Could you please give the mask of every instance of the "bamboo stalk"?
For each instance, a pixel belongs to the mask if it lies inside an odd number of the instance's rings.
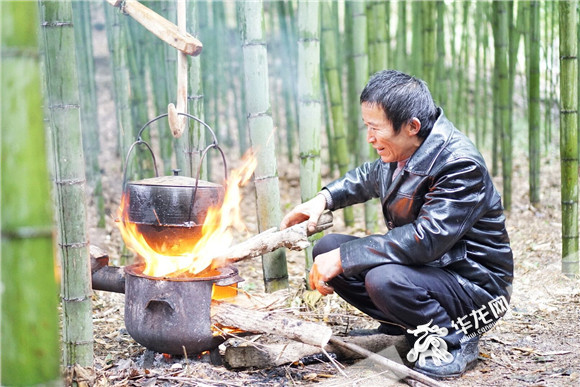
[[[202,178],[207,178],[206,174],[207,170],[206,164],[208,160],[204,160],[204,165],[200,167],[201,151],[205,146],[207,133],[205,128],[197,122],[189,122],[189,133],[187,139],[187,145],[188,153],[188,159],[186,165],[187,170],[186,174],[190,176],[196,176],[197,170],[202,169]],[[204,105],[205,99],[203,91],[203,87],[201,57],[192,57],[189,63],[189,84],[190,94],[188,97],[190,113],[203,121],[205,119],[204,112]],[[197,2],[188,1],[188,32],[195,36],[200,34],[199,23],[199,8]]]
[[[327,1],[322,4],[323,14],[332,16],[322,18],[322,52],[325,72],[325,77],[328,89],[331,110],[332,126],[334,130],[333,139],[336,157],[340,174],[343,175],[350,169],[350,163],[344,118],[344,114],[342,92],[340,81],[341,70],[339,66],[338,59],[336,36],[336,29],[335,25],[338,21],[338,14],[333,12],[331,2]],[[352,207],[348,207],[343,210],[345,225],[350,226],[354,224],[354,215]]]
[[[529,90],[528,94],[529,102],[528,106],[529,126],[529,179],[530,201],[533,205],[540,202],[540,148],[541,150],[540,136],[541,132],[540,127],[541,118],[540,105],[540,24],[539,1],[532,1],[530,4],[530,36],[529,77],[528,84]]]
[[[501,150],[502,166],[503,188],[503,203],[506,210],[511,208],[512,147],[511,129],[509,127],[509,85],[508,62],[508,27],[507,8],[505,2],[493,2],[493,8],[497,18],[496,31],[494,32],[496,55],[495,62],[498,84],[497,94],[498,102],[497,108],[499,128],[501,135]]]
[[[435,64],[436,42],[436,3],[431,1],[422,3],[423,19],[423,40],[422,49],[423,65],[422,74],[423,79],[427,84],[431,88],[435,87]]]
[[[126,55],[127,45],[125,37],[125,33],[120,22],[120,17],[118,12],[106,6],[105,12],[108,47],[110,52],[113,77],[113,83],[117,124],[119,132],[118,137],[119,154],[126,155],[132,142],[134,141],[133,132],[133,124],[130,109],[128,88],[129,86],[129,75],[127,65],[127,59]],[[126,158],[122,157],[122,163],[124,164]]]
[[[298,114],[300,165],[300,175],[301,201],[305,202],[315,196],[321,187],[320,162],[320,138],[322,119],[320,68],[320,33],[319,12],[320,6],[318,2],[299,1],[298,6]],[[306,255],[306,269],[308,272],[313,263],[310,248]]]
[[[262,28],[263,22],[263,6],[261,1],[244,1],[239,3],[239,14],[242,37],[242,46],[244,61],[244,68],[246,95],[253,97],[246,99],[246,110],[251,143],[258,161],[254,176],[257,198],[258,222],[260,231],[278,226],[281,220],[280,198],[277,169],[275,143],[269,139],[274,136],[274,128],[272,119],[269,94],[267,50]],[[264,255],[262,264],[266,291],[270,292],[288,287],[288,274],[284,250],[278,251]]]
[[[560,113],[560,141],[562,218],[562,272],[570,278],[579,273],[579,257],[578,250],[579,246],[578,219],[578,134],[577,122],[578,96],[577,74],[578,68],[577,55],[578,47],[576,38],[577,18],[577,1],[561,1],[559,5],[560,17],[559,23],[560,37],[560,66],[561,70],[560,91],[561,108]]]
[[[47,98],[50,127],[52,131],[51,146],[55,170],[53,174],[55,181],[54,194],[59,207],[55,207],[59,250],[62,261],[62,279],[61,296],[63,312],[62,333],[64,365],[69,366],[76,364],[84,366],[93,366],[93,329],[92,320],[90,274],[85,189],[86,182],[83,164],[82,136],[80,123],[78,81],[76,74],[76,63],[74,35],[72,28],[72,9],[70,1],[41,1],[40,5],[45,54],[45,65]]]
[[[7,386],[42,385],[61,385],[58,304],[58,289],[54,274],[56,272],[53,245],[52,211],[50,205],[50,188],[46,154],[43,118],[40,109],[43,104],[38,35],[38,5],[32,2],[0,2],[1,51],[0,100],[1,161],[0,166],[0,213],[2,238],[0,256],[0,315],[0,385]]]

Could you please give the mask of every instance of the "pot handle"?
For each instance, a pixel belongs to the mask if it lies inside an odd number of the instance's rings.
[[[237,274],[215,281],[215,285],[222,286],[227,286],[232,285],[236,283],[243,282],[245,278],[243,278]]]
[[[219,147],[217,137],[213,129],[206,123],[197,117],[187,113],[177,112],[177,115],[181,115],[196,121],[209,130],[213,138],[213,142],[206,147],[202,152],[198,170],[196,176],[196,184],[192,202],[194,202],[197,191],[199,178],[201,173],[202,162],[210,148],[216,148],[221,154],[224,167],[224,180],[227,180],[227,166],[224,151]],[[160,119],[168,116],[168,113],[164,113],[150,120],[139,130],[136,141],[130,147],[126,157],[123,174],[123,183],[122,188],[124,193],[127,181],[126,179],[127,167],[130,155],[136,145],[144,144],[152,155],[155,172],[155,176],[158,177],[159,175],[155,156],[151,147],[147,142],[142,139],[142,133],[150,124]]]
[[[127,173],[129,158],[133,150],[137,145],[144,144],[151,154],[155,171],[155,177],[159,176],[156,160],[154,153],[150,145],[139,137],[130,147],[125,160],[124,168],[123,173],[122,188],[122,192],[125,192],[127,181]]]

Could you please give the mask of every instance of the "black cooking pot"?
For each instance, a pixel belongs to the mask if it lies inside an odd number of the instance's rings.
[[[165,253],[168,248],[173,254],[180,253],[179,247],[188,248],[182,241],[195,241],[201,236],[202,228],[205,222],[208,209],[212,207],[220,207],[224,199],[225,191],[224,186],[199,179],[202,162],[208,150],[214,148],[220,151],[224,165],[224,175],[227,179],[227,168],[224,155],[211,128],[195,117],[184,113],[177,113],[198,121],[211,131],[214,139],[213,143],[206,147],[201,155],[196,178],[177,175],[180,170],[174,170],[174,176],[159,176],[154,153],[148,143],[142,140],[141,136],[144,129],[153,122],[168,115],[164,114],[149,121],[139,132],[137,140],[132,144],[127,155],[123,180],[123,190],[128,208],[125,209],[124,220],[136,224],[138,230],[153,248],[160,253]],[[143,145],[151,152],[156,177],[136,181],[126,182],[127,169],[133,149],[139,145]]]

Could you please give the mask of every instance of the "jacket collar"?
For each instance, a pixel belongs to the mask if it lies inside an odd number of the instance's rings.
[[[417,175],[428,175],[439,155],[443,150],[451,138],[454,130],[454,126],[445,116],[442,109],[438,108],[439,112],[439,116],[434,125],[431,131],[420,146],[410,158],[407,163],[404,170]]]

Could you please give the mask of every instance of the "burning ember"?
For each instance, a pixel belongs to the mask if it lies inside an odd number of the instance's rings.
[[[222,205],[209,208],[202,227],[201,236],[189,239],[180,238],[178,246],[168,246],[165,242],[160,246],[152,246],[138,229],[138,225],[129,221],[128,212],[129,203],[126,192],[123,193],[120,207],[118,211],[118,226],[126,246],[144,260],[144,267],[143,274],[154,277],[185,277],[198,276],[207,269],[213,267],[219,267],[221,262],[213,262],[213,257],[218,256],[230,246],[234,240],[233,230],[240,231],[246,231],[246,227],[241,219],[240,205],[241,197],[240,187],[246,184],[256,168],[257,160],[249,152],[244,156],[242,166],[230,173],[226,183],[226,191]]]

